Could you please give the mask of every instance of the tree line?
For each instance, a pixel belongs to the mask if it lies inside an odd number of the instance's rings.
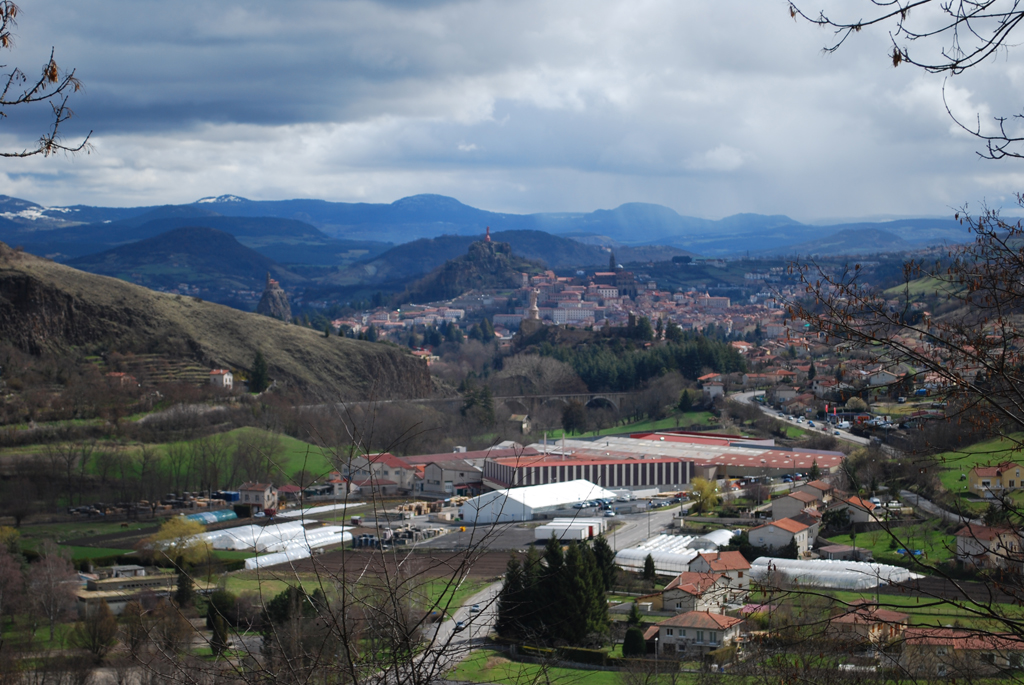
[[[564,548],[561,542],[551,536],[542,555],[532,546],[523,562],[513,556],[508,564],[498,605],[498,613],[495,629],[502,637],[543,645],[589,646],[602,643],[610,625],[605,594],[615,582],[614,552],[603,537],[595,538],[592,545],[574,541]]]
[[[538,348],[541,355],[553,357],[570,365],[592,392],[626,392],[638,389],[651,379],[673,370],[677,371],[689,380],[695,380],[708,370],[718,373],[746,372],[746,362],[740,353],[726,342],[712,340],[700,335],[686,333],[676,342],[670,341],[651,347],[639,346],[617,337],[601,343],[572,348],[544,343]]]

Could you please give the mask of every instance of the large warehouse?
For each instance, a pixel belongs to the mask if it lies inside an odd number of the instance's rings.
[[[594,499],[615,498],[613,493],[586,480],[574,480],[566,482],[498,490],[484,494],[466,501],[459,509],[464,523],[479,525],[532,520],[536,517],[546,517],[558,512],[572,511],[574,504]]]

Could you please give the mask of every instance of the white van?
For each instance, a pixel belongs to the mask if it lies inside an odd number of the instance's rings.
[[[851,426],[851,422],[847,421],[844,420],[836,424],[836,428],[843,430],[848,430]]]

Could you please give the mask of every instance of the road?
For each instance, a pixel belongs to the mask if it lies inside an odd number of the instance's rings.
[[[776,419],[788,424],[798,425],[793,420],[787,419],[785,413],[767,407],[753,400],[755,396],[764,394],[764,391],[749,391],[751,392],[737,393],[728,397],[741,403],[756,406],[764,413]],[[836,430],[830,426],[828,433],[833,435],[839,439],[860,445],[867,445],[871,441],[867,438],[863,438],[852,434],[844,430]],[[812,430],[804,424],[800,428]]]

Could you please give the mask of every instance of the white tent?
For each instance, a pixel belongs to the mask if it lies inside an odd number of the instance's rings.
[[[460,513],[465,523],[481,525],[496,523],[533,520],[534,514],[571,509],[573,504],[599,498],[615,498],[613,493],[586,480],[574,480],[566,482],[514,488],[489,492],[466,501],[460,508]]]

